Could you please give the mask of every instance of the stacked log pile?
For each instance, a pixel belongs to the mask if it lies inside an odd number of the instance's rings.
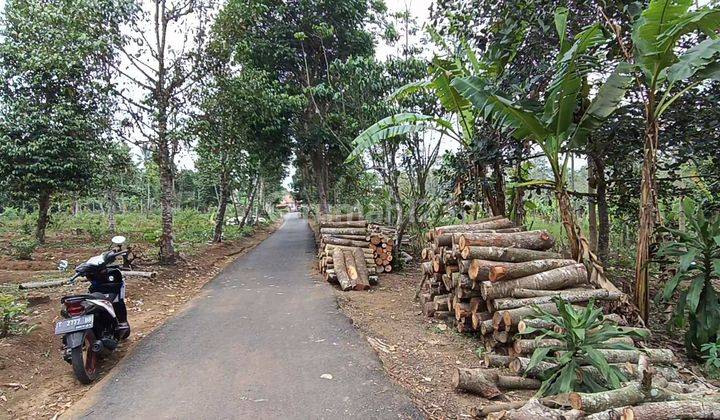
[[[424,277],[419,296],[424,314],[445,321],[460,332],[471,333],[482,339],[486,352],[483,368],[457,368],[453,380],[456,389],[478,394],[489,399],[504,395],[503,390],[540,389],[542,375],[558,367],[546,362],[533,369],[528,369],[530,358],[537,348],[563,346],[559,340],[517,333],[529,332],[528,328],[549,328],[553,326],[532,318],[535,306],[557,315],[553,298],[557,296],[580,309],[592,298],[600,303],[616,301],[623,297],[621,292],[595,288],[590,284],[585,266],[550,250],[555,241],[545,230],[527,231],[502,217],[492,217],[469,224],[436,228],[427,233],[427,247],[422,251]],[[607,345],[621,342],[638,348],[633,350],[597,349],[612,364],[630,378],[636,378],[642,366],[652,365],[655,377],[667,382],[680,381],[672,350],[666,349],[642,348],[628,336],[608,341]],[[589,410],[583,401],[603,400],[606,396],[590,397],[583,394],[569,407],[591,413],[603,410]],[[607,314],[604,319],[625,326],[625,320],[617,314]],[[636,404],[650,401],[644,393],[635,392]],[[581,366],[590,374],[600,374],[592,366]],[[633,327],[621,327],[627,330],[635,329],[649,336],[649,330]],[[502,406],[505,411],[519,409],[524,403],[515,406]],[[623,407],[629,413],[639,413],[640,409]],[[531,416],[526,406],[524,415]]]
[[[360,214],[349,214],[345,215],[328,215],[319,220],[319,268],[328,282],[338,284],[343,291],[350,290],[364,290],[377,283],[377,272],[370,244],[366,220]]]
[[[393,252],[397,237],[397,233],[395,228],[376,224],[368,224],[370,247],[373,251],[373,255],[379,272],[390,272],[394,269],[393,262],[395,253]],[[402,248],[406,249],[410,244],[410,237],[404,234],[401,244]],[[405,262],[409,262],[413,258],[408,254],[402,251],[401,255]]]

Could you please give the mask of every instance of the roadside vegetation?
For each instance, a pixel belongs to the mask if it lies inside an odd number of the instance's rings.
[[[424,22],[410,9],[376,0],[226,0],[6,0],[0,32],[0,266],[0,283],[16,284],[26,271],[53,271],[62,253],[77,261],[118,233],[137,245],[145,264],[180,267],[184,259],[213,245],[240,239],[276,220],[286,196],[301,204],[305,214],[362,212],[369,221],[391,226],[397,234],[392,252],[419,255],[428,228],[506,215],[517,226],[546,230],[557,240],[552,250],[584,263],[600,284],[612,284],[627,293],[640,322],[670,342],[682,338],[687,355],[710,375],[718,375],[720,315],[720,12],[718,1],[662,0],[634,1],[452,0],[434,1]],[[595,344],[624,335],[604,323],[592,304],[582,313],[557,302],[561,317],[539,314],[558,328],[543,331],[570,351],[551,360],[560,370],[545,379],[541,393],[620,387],[622,374],[609,369],[599,380],[574,376],[579,359],[588,358],[595,369],[603,371],[608,363],[591,351]],[[30,331],[23,299],[2,294],[0,336]],[[551,358],[544,349],[532,357],[536,365]]]

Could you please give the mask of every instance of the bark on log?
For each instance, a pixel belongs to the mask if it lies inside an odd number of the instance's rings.
[[[608,362],[612,364],[623,363],[628,363],[637,364],[639,359],[640,355],[644,354],[651,363],[656,364],[664,364],[669,365],[674,363],[674,354],[672,350],[666,349],[647,349],[639,350],[626,350],[604,349],[596,349],[605,356]],[[589,360],[579,360],[583,364],[589,364]],[[557,355],[562,355],[564,351],[559,351]]]
[[[561,348],[565,348],[565,345],[563,341],[555,339],[518,339],[513,342],[513,349],[518,354],[531,354],[535,349],[540,348],[552,347]],[[631,337],[618,337],[605,341],[596,348],[601,349],[607,346],[620,343],[627,344],[632,346],[634,343]]]
[[[506,328],[515,327],[525,318],[535,315],[536,313],[534,307],[521,307],[523,308],[518,308],[500,311],[494,313],[494,324],[497,327],[502,325]],[[537,307],[551,314],[556,315],[558,314],[557,306],[553,303],[537,305]],[[573,305],[573,308],[578,311],[583,310],[582,307]],[[503,321],[496,323],[495,320],[496,315]]]
[[[512,390],[519,389],[539,389],[541,385],[541,381],[536,379],[519,376],[502,375],[498,375],[497,381],[497,385],[499,388],[512,389]]]
[[[580,284],[584,284],[588,282],[587,273],[585,266],[579,263],[574,265],[563,267],[521,278],[502,282],[490,283],[492,282],[484,282],[480,285],[483,298],[487,300],[501,298],[510,296],[512,291],[517,288],[553,290],[569,288]]]
[[[321,242],[324,242],[325,239],[330,237],[338,239],[352,240],[359,241],[363,241],[363,242],[367,241],[367,237],[364,235],[356,235],[336,234],[330,235],[326,234],[322,234],[321,237]]]
[[[492,321],[492,315],[488,312],[473,312],[472,315],[472,320],[473,328],[476,330],[482,330],[482,324],[483,322],[488,320]]]
[[[579,285],[582,286],[587,286],[589,287],[582,287],[566,289],[556,290],[537,290],[521,288],[514,289],[511,294],[511,297],[520,299],[529,298],[539,297],[544,296],[557,296],[564,293],[579,292],[589,290],[593,290],[587,285]]]
[[[463,232],[479,230],[492,230],[510,228],[515,227],[513,222],[503,217],[491,220],[489,219],[479,220],[473,223],[441,226],[432,230],[434,237],[445,234],[459,232]]]
[[[356,289],[361,290],[370,288],[369,272],[367,263],[365,260],[364,254],[361,248],[355,248],[353,252],[353,257],[356,263],[356,266],[358,277]]]
[[[633,407],[628,407],[624,408],[621,419],[624,420],[666,420],[677,419],[716,419],[720,418],[720,403],[705,402],[701,401],[687,400],[689,401],[669,401],[648,403]]]
[[[613,390],[595,393],[578,393],[574,392],[557,397],[574,409],[582,410],[588,413],[592,413],[601,412],[616,407],[633,406],[646,402],[677,401],[694,401],[708,403],[720,403],[720,394],[714,392],[710,393],[700,392],[684,394],[673,392],[666,389],[653,386],[643,386],[641,383],[633,382],[621,388]]]
[[[515,402],[499,403],[486,405],[482,408],[478,408],[474,407],[470,409],[470,415],[474,418],[485,418],[492,413],[501,412],[517,409],[523,407],[528,401],[513,401]]]
[[[358,246],[354,245],[349,245],[325,244],[324,251],[326,255],[332,255],[332,253],[335,249],[346,250],[352,250]],[[368,247],[367,243],[363,242],[363,246],[359,246],[362,250],[366,257],[370,256],[374,253]]]
[[[489,246],[470,246],[461,250],[462,259],[479,259],[506,262],[523,262],[544,259],[563,259],[562,255],[557,253],[516,248],[508,248]]]
[[[509,356],[505,356],[488,353],[484,354],[484,362],[486,367],[491,368],[508,368],[510,365],[511,359]]]
[[[462,259],[458,261],[459,272],[463,274],[468,274],[470,265],[471,265],[471,260],[462,260]]]
[[[425,262],[421,263],[422,272],[428,275],[432,275],[434,272],[433,266],[432,262]]]
[[[367,228],[367,221],[363,220],[357,221],[320,221],[320,228]]]
[[[467,247],[471,246],[488,247],[508,247],[532,250],[544,251],[551,248],[555,244],[555,240],[547,231],[541,230],[533,231],[511,233],[467,233],[462,235],[457,243],[462,251]]]
[[[367,237],[367,233],[368,233],[366,228],[320,228],[320,235],[359,235],[363,237]]]
[[[510,280],[527,276],[551,270],[557,268],[572,265],[578,263],[574,260],[570,259],[546,259],[544,260],[538,260],[519,263],[514,263],[496,264],[490,268],[488,279],[493,282],[499,281]]]
[[[323,238],[323,243],[327,245],[339,245],[349,247],[355,247],[368,248],[368,241],[359,241],[355,240],[343,239],[331,237]]]
[[[357,283],[359,276],[356,262],[354,258],[353,252],[349,251],[343,251],[343,255],[345,264],[345,268],[347,272],[348,276],[352,282],[356,283],[356,289],[357,287]]]
[[[622,292],[611,292],[604,289],[582,289],[584,290],[571,292],[562,291],[557,295],[563,300],[568,303],[573,303],[586,302],[593,298],[599,300],[617,300],[622,296]],[[544,296],[540,297],[520,299],[504,298],[494,300],[492,304],[495,311],[511,309],[534,305],[538,305],[542,304],[551,303],[555,296]]]
[[[360,221],[364,220],[363,214],[358,213],[347,213],[349,214],[327,215],[323,215],[322,220],[321,218],[321,223],[330,222],[354,221]]]
[[[343,251],[339,249],[333,250],[333,258],[335,266],[335,274],[342,290],[346,291],[354,288],[356,284],[349,278],[345,264],[345,259]]]
[[[484,369],[477,369],[457,368],[454,373],[452,382],[455,389],[461,390],[477,394],[488,399],[495,398],[503,394],[495,384],[497,376],[495,372]]]

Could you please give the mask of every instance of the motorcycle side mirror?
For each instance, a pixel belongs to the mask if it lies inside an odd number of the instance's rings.
[[[123,236],[117,235],[119,236],[114,236],[111,240],[112,243],[116,245],[121,245],[126,242],[126,238]]]

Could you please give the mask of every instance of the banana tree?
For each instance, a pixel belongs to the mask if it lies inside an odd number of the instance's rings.
[[[659,128],[663,113],[683,94],[709,79],[720,80],[720,40],[716,31],[720,26],[720,9],[704,8],[691,11],[693,0],[652,0],[633,25],[632,32],[634,62],[640,73],[637,82],[643,94],[645,109],[644,157],[642,170],[641,199],[636,256],[636,271],[635,301],[642,317],[647,321],[649,308],[648,268],[650,243],[658,217],[656,185],[656,162],[659,145]],[[691,33],[705,34],[706,39],[685,50],[680,55],[676,54],[682,37]],[[629,60],[630,52],[624,47]]]
[[[599,24],[586,27],[571,40],[567,36],[568,9],[560,8],[555,15],[555,26],[560,38],[559,55],[555,62],[553,78],[545,94],[544,108],[529,106],[500,93],[482,75],[454,79],[452,85],[483,115],[499,127],[506,129],[518,140],[530,140],[540,148],[552,167],[553,179],[532,181],[530,185],[547,185],[553,188],[561,214],[562,222],[567,233],[573,258],[588,263],[591,269],[592,280],[604,287],[616,290],[614,286],[605,279],[602,268],[583,235],[575,216],[567,189],[566,181],[570,150],[585,143],[588,135],[612,114],[619,106],[631,81],[631,68],[625,61],[618,64],[605,82],[599,88],[595,97],[588,103],[587,75],[593,68],[595,61],[592,52],[607,41]]]

